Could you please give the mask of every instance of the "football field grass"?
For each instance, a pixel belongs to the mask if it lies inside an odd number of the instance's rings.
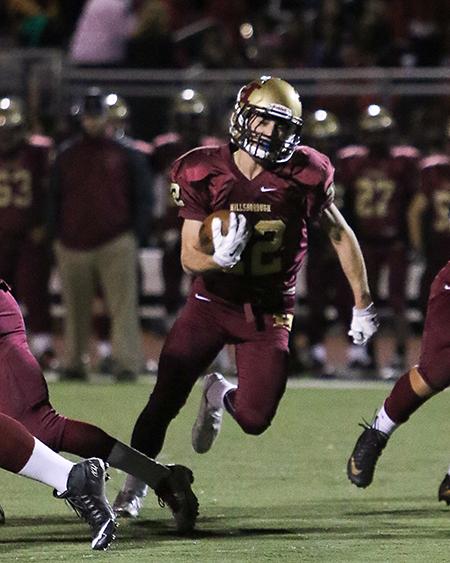
[[[433,399],[393,436],[380,461],[372,486],[361,491],[348,482],[345,471],[346,461],[360,431],[358,424],[362,417],[370,418],[388,391],[388,386],[373,388],[289,388],[271,428],[260,437],[245,436],[227,414],[221,435],[211,452],[203,455],[194,454],[190,444],[190,433],[200,397],[200,385],[196,387],[186,406],[170,428],[161,461],[188,464],[195,473],[194,489],[200,500],[200,514],[196,533],[189,537],[176,537],[169,511],[158,506],[156,497],[149,492],[140,520],[121,522],[117,540],[107,553],[98,553],[90,550],[87,526],[78,520],[64,503],[53,498],[49,488],[1,471],[0,503],[5,509],[7,524],[0,528],[0,561],[104,561],[176,563],[194,562],[205,563],[285,561],[353,562],[450,562],[450,509],[437,501],[437,489],[450,461],[448,434],[449,393],[443,393]],[[134,420],[145,402],[151,383],[122,385],[53,383],[49,387],[55,407],[68,415],[98,423],[108,431],[128,441]],[[124,477],[112,469],[107,492],[112,502]]]

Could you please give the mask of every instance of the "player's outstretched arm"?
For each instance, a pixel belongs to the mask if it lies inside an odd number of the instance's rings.
[[[350,284],[354,298],[353,317],[349,333],[355,344],[365,344],[370,337],[375,333],[378,327],[378,322],[369,287],[364,259],[359,244],[353,231],[335,205],[331,204],[324,212],[321,224],[327,233],[339,259],[342,268]]]

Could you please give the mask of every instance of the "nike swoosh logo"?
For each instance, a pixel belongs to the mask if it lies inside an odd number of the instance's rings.
[[[195,293],[195,298],[202,301],[211,302],[211,300],[210,299],[205,297],[198,293]]]
[[[260,188],[260,191],[263,192],[268,192],[275,191],[278,189],[276,188],[272,188],[263,186],[263,187]]]
[[[351,458],[350,469],[352,475],[356,476],[362,473],[362,470],[360,470],[357,468],[353,457]]]
[[[446,290],[450,290],[450,285],[446,284],[444,286],[445,291]]]

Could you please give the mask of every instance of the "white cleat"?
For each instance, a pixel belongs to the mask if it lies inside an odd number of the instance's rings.
[[[214,441],[217,437],[220,431],[223,417],[223,408],[214,407],[207,399],[207,394],[212,385],[224,379],[222,375],[214,372],[205,376],[203,383],[203,392],[197,417],[192,429],[192,445],[194,450],[198,453],[205,453],[209,451]]]
[[[137,495],[134,491],[128,490],[121,490],[118,494],[114,502],[113,507],[114,512],[117,517],[124,518],[138,518],[143,503],[144,497]]]

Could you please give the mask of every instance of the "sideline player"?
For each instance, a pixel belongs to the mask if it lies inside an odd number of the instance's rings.
[[[75,464],[54,452],[39,440],[32,436],[21,423],[0,412],[0,433],[2,437],[0,444],[0,467],[10,472],[39,481],[54,488],[54,497],[61,499],[65,499],[71,506],[91,527],[92,535],[91,547],[95,550],[106,550],[115,537],[116,522],[114,513],[105,495],[105,483],[106,469],[103,461],[96,458],[91,458]],[[0,524],[5,522],[3,510],[0,506]]]
[[[412,414],[427,400],[450,385],[450,260],[437,275],[431,286],[426,315],[419,364],[411,368],[399,378],[370,425],[366,425],[358,439],[347,465],[347,475],[351,482],[359,487],[365,488],[371,484],[377,462],[390,437],[396,428],[407,421]],[[450,478],[446,477],[442,483],[439,492],[439,500],[450,500]]]
[[[192,431],[192,446],[197,453],[204,453],[210,449],[219,431],[224,409],[234,418],[245,433],[256,435],[263,433],[270,425],[285,390],[289,355],[288,343],[294,305],[296,276],[307,250],[306,226],[309,221],[322,220],[352,288],[355,304],[350,332],[357,343],[363,344],[376,332],[377,322],[367,281],[364,262],[355,236],[333,203],[333,169],[327,157],[311,148],[300,145],[302,106],[297,92],[290,84],[278,78],[261,77],[240,89],[231,119],[230,133],[233,144],[194,149],[176,161],[172,171],[172,190],[183,218],[181,259],[184,269],[195,276],[187,302],[169,333],[160,357],[157,381],[148,403],[137,420],[132,437],[133,447],[156,456],[162,448],[168,426],[184,405],[196,381],[226,344],[235,344],[238,386],[233,385],[219,374],[211,373],[205,377],[200,410]],[[231,213],[228,233],[222,236],[220,220],[213,220],[214,255],[210,256],[198,249],[200,227],[207,214],[219,209],[229,209]],[[113,506],[124,513],[138,511],[141,502],[142,484],[129,477]]]
[[[26,115],[22,99],[14,97],[2,97],[0,101],[0,221],[1,229],[0,252],[0,277],[8,280],[15,286],[18,300],[27,309],[26,317],[30,346],[43,368],[55,368],[57,363],[52,345],[49,285],[51,266],[51,250],[45,227],[45,216],[50,162],[53,142],[50,138],[38,135],[27,136]]]
[[[369,284],[373,292],[376,304],[378,304],[378,286],[383,266],[388,268],[388,304],[393,314],[394,333],[396,348],[390,364],[379,371],[383,379],[397,379],[405,368],[405,357],[408,326],[406,315],[406,280],[408,268],[408,235],[406,212],[417,189],[419,151],[413,147],[393,145],[393,138],[396,128],[393,116],[387,109],[377,104],[370,104],[361,113],[358,120],[359,135],[364,144],[346,147],[339,151],[336,166],[336,175],[344,188],[344,204],[361,245],[367,268]],[[349,366],[365,375],[372,376],[376,366],[373,342],[367,347],[350,347],[348,352]]]
[[[183,533],[192,530],[195,524],[198,510],[198,502],[190,487],[193,480],[192,472],[186,467],[179,465],[162,465],[121,442],[94,425],[71,419],[57,413],[50,403],[47,385],[39,365],[28,347],[23,319],[18,305],[5,282],[0,280],[0,372],[0,412],[9,416],[20,422],[35,436],[54,451],[64,451],[84,458],[99,457],[113,467],[134,475],[149,484],[161,501],[169,506],[173,514],[178,530]]]
[[[450,206],[450,119],[448,119],[442,151],[431,154],[423,159],[420,163],[421,179],[419,190],[413,200],[408,213],[409,230],[411,243],[417,257],[424,259],[425,267],[421,282],[420,300],[420,309],[425,313],[428,291],[435,276],[450,258],[450,222],[448,218],[448,210]]]

